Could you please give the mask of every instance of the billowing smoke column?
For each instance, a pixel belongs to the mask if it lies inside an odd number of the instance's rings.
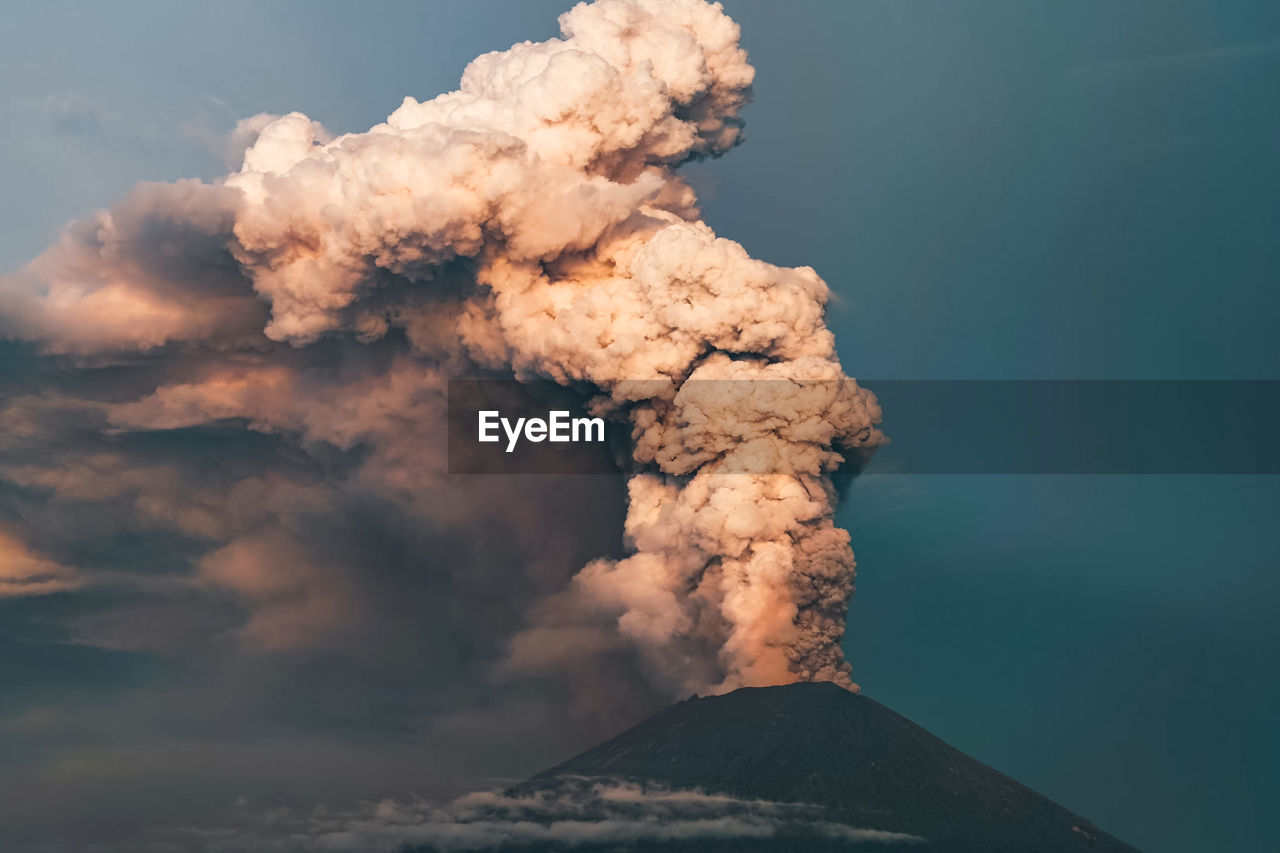
[[[671,688],[710,690],[811,679],[851,684],[839,645],[855,567],[847,533],[834,526],[832,473],[848,453],[878,442],[876,400],[845,377],[823,317],[828,288],[811,268],[782,269],[754,259],[699,220],[694,193],[673,171],[683,161],[724,153],[738,142],[753,74],[734,23],[716,6],[696,0],[598,0],[561,16],[562,38],[483,55],[466,68],[459,90],[422,103],[407,97],[382,125],[335,138],[303,114],[248,119],[237,132],[252,139],[240,170],[219,182],[143,186],[126,204],[83,225],[0,289],[0,332],[81,359],[137,353],[204,353],[199,364],[139,399],[111,404],[113,428],[164,430],[238,417],[262,431],[292,431],[342,447],[384,439],[399,421],[426,421],[445,375],[475,366],[596,388],[598,409],[630,421],[640,473],[630,480],[626,533],[630,557],[589,563],[562,593],[540,604],[511,646],[508,665],[520,669],[572,666],[604,624],[639,651],[654,677]],[[339,336],[374,343],[393,334],[409,340],[412,356],[398,360],[376,390],[356,383],[314,389],[276,344],[302,349]],[[282,549],[263,536],[238,539],[202,561],[202,581],[258,589],[244,578]],[[129,246],[159,211],[170,225],[174,250],[163,263],[138,263]],[[413,447],[401,441],[360,475],[394,491]],[[724,394],[695,394],[697,387],[725,387]],[[224,269],[227,249],[239,269]]]

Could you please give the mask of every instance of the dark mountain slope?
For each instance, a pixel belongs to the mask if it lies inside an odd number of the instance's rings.
[[[727,695],[689,700],[670,707],[620,735],[532,779],[532,784],[567,775],[617,777],[658,781],[676,788],[699,788],[746,798],[818,804],[830,808],[828,818],[852,825],[919,835],[948,850],[1017,851],[1021,853],[1064,851],[1134,851],[1076,815],[953,748],[915,724],[869,698],[826,683],[803,683],[780,687],[741,689]]]
[[[1137,853],[1132,848],[1028,788],[965,755],[879,703],[830,684],[806,683],[778,687],[741,689],[722,696],[690,699],[672,706],[614,738],[505,792],[501,839],[483,850],[532,851],[707,853],[733,851],[816,853],[851,850],[914,850],[932,853]],[[456,849],[445,844],[420,851]],[[476,832],[480,822],[463,827]]]

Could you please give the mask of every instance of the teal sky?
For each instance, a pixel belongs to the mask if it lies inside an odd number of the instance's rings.
[[[1058,4],[942,0],[776,4],[726,1],[758,72],[746,143],[720,160],[688,167],[710,225],[768,262],[814,266],[837,293],[830,317],[847,371],[858,378],[1280,379],[1280,160],[1280,6],[1265,0],[1090,0]],[[871,477],[857,482],[842,512],[861,565],[846,648],[865,691],[969,753],[1053,798],[1149,853],[1279,849],[1280,641],[1277,525],[1280,481],[1264,477]],[[67,4],[18,0],[0,12],[0,180],[5,192],[0,267],[10,271],[50,244],[63,223],[113,201],[136,182],[224,172],[212,141],[246,115],[300,109],[337,132],[368,128],[410,94],[421,98],[455,87],[463,65],[477,53],[554,35],[559,2],[377,3]],[[90,660],[66,649],[66,666],[25,670],[10,657],[0,713],[52,697],[74,703],[169,676],[123,653]]]

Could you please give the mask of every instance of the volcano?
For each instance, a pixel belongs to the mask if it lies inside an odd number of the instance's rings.
[[[592,749],[535,776],[506,793],[532,803],[541,795],[558,799],[591,786],[629,784],[633,802],[641,802],[645,792],[661,791],[664,803],[686,791],[690,796],[713,795],[736,807],[732,820],[759,810],[794,808],[793,817],[753,836],[729,839],[666,836],[592,842],[590,835],[566,842],[503,843],[502,850],[651,851],[814,851],[891,848],[952,853],[1083,853],[1087,851],[1136,851],[1070,811],[962,753],[876,701],[826,683],[801,683],[784,686],[740,689],[724,695],[684,700]],[[653,826],[666,825],[670,816],[649,818]]]

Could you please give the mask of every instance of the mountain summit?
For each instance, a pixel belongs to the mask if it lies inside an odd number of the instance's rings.
[[[1080,851],[1137,851],[1053,802],[953,748],[915,724],[869,698],[826,683],[802,683],[777,687],[740,689],[728,694],[682,701],[608,741],[538,775],[513,790],[527,795],[572,780],[617,779],[666,791],[695,791],[725,795],[742,804],[807,804],[815,809],[810,818],[825,827],[863,828],[866,836],[822,831],[822,841],[786,843],[783,837],[763,838],[747,844],[741,838],[730,846],[651,841],[608,845],[609,850],[820,850],[892,846],[950,853],[1076,853]]]

